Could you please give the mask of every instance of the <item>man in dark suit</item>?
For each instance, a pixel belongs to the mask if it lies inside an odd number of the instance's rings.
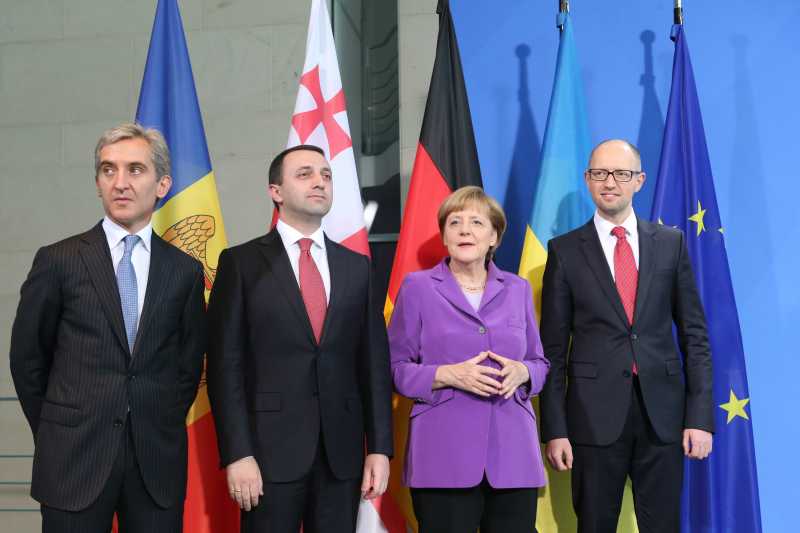
[[[209,307],[210,340],[208,377],[209,395],[217,429],[221,461],[226,468],[230,494],[242,509],[243,532],[296,533],[302,521],[305,533],[354,532],[359,496],[371,499],[385,492],[392,452],[391,393],[388,347],[383,319],[372,301],[369,259],[327,239],[320,225],[332,205],[332,172],[321,148],[303,145],[285,150],[274,159],[269,170],[269,193],[280,215],[276,228],[266,235],[222,252]]]
[[[541,332],[545,355],[551,360],[550,374],[541,396],[542,433],[548,459],[556,470],[572,469],[572,494],[580,532],[615,532],[627,475],[631,477],[638,525],[640,532],[680,531],[680,496],[683,470],[682,455],[702,460],[711,452],[713,424],[711,360],[704,316],[682,232],[635,217],[631,203],[633,195],[640,190],[645,179],[637,149],[626,141],[610,140],[593,149],[585,179],[597,209],[594,217],[584,226],[550,241],[543,286]],[[673,324],[677,333],[677,347],[673,335]]]
[[[42,530],[47,533],[108,533],[116,511],[122,532],[180,533],[186,484],[187,443],[184,419],[196,393],[205,349],[202,265],[152,233],[151,217],[158,200],[166,195],[171,185],[169,153],[161,133],[135,124],[124,124],[104,132],[95,149],[95,179],[106,217],[91,230],[39,249],[24,285],[12,333],[10,359],[14,384],[35,442],[31,494],[41,504]]]

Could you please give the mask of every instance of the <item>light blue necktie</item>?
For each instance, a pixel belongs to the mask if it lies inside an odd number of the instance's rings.
[[[116,272],[125,327],[129,348],[132,354],[137,331],[138,309],[138,295],[136,274],[131,259],[133,249],[140,239],[138,235],[129,235],[124,238],[124,252]]]

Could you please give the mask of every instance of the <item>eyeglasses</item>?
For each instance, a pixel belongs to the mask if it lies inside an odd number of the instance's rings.
[[[641,174],[641,171],[627,170],[620,170],[594,169],[591,168],[586,171],[591,180],[601,182],[605,182],[610,174],[614,177],[615,181],[620,182],[630,182],[636,175]]]

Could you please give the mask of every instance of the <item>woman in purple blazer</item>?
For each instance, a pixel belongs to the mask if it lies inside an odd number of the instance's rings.
[[[498,269],[490,259],[506,227],[505,215],[497,202],[477,187],[464,187],[451,194],[440,207],[438,217],[440,233],[450,256],[431,269],[409,274],[402,284],[389,328],[393,381],[397,392],[415,401],[411,411],[403,482],[409,486],[421,533],[475,533],[510,533],[535,531],[537,488],[546,484],[531,397],[541,391],[549,366],[542,352],[529,283],[516,275]]]

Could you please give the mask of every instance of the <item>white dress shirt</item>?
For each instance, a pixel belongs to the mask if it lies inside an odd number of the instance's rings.
[[[602,248],[613,278],[615,279],[614,258],[614,250],[618,240],[611,232],[617,225],[605,219],[596,211],[593,220]],[[635,214],[632,212],[621,225],[626,231],[626,239],[629,243],[632,249],[637,269],[639,268],[639,247],[637,221]]]
[[[149,223],[136,234],[141,238],[132,250],[131,261],[136,275],[137,287],[137,300],[138,309],[137,328],[141,318],[148,280],[151,252],[152,223]],[[103,218],[102,227],[106,235],[115,274],[124,253],[124,238],[130,234],[128,230],[118,225],[107,216]]]
[[[306,236],[296,229],[279,219],[276,228],[280,236],[290,261],[291,266],[299,286],[300,281],[299,276],[299,261],[300,253],[299,240],[308,237],[313,241],[310,250],[311,255],[321,275],[325,290],[327,302],[330,302],[330,289],[331,285],[330,274],[324,237],[324,233],[321,227],[310,235]]]

